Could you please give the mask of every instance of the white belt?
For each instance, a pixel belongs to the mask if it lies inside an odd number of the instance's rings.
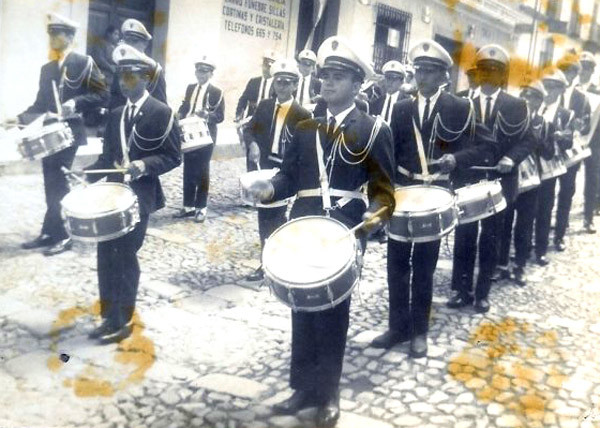
[[[333,189],[329,189],[330,196],[342,198],[335,203],[341,208],[353,199],[359,199],[363,201],[368,206],[368,197],[364,193],[357,191],[353,191]],[[313,189],[305,189],[297,191],[297,198],[314,197],[322,197],[322,188],[315,188]]]
[[[397,169],[401,174],[411,179],[415,179],[425,181],[449,181],[449,174],[436,174],[426,175],[418,173],[413,173],[406,169],[401,166],[398,166]]]

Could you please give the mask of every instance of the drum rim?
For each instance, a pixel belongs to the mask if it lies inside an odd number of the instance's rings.
[[[263,269],[265,274],[269,279],[285,286],[302,284],[306,288],[315,288],[320,287],[325,284],[330,283],[338,279],[343,273],[347,271],[349,266],[356,262],[356,256],[348,260],[341,269],[338,270],[335,274],[328,278],[317,282],[302,283],[298,282],[292,282],[285,280],[281,280],[275,277],[273,273],[269,269],[264,260],[264,251],[270,238],[270,237],[265,240],[265,244],[262,254]],[[278,227],[270,236],[273,236],[281,229],[292,223],[302,219],[317,218],[331,220],[340,224],[348,231],[351,230],[343,223],[336,219],[329,217],[314,215],[309,215],[295,218]],[[353,249],[353,253],[356,254],[358,250],[357,237],[352,241]]]
[[[119,213],[129,209],[136,205],[137,205],[139,211],[139,206],[137,196],[130,186],[126,185],[122,183],[106,182],[100,183],[94,183],[85,187],[98,186],[104,186],[119,187],[127,189],[134,196],[132,204],[127,207],[123,209],[115,209],[104,211],[94,214],[80,215],[76,212],[71,210],[65,206],[64,201],[71,192],[70,192],[62,199],[60,203],[65,215],[69,215],[75,218],[87,220],[92,219],[97,219],[103,216]]]
[[[496,192],[493,193],[493,196],[499,194],[503,197],[503,192],[501,183],[499,179],[492,180],[480,180],[479,182],[470,184],[456,189],[454,192],[456,197],[456,201],[457,207],[461,205],[458,196],[461,189],[465,189],[477,186],[482,187],[485,183],[485,185],[492,184]],[[487,193],[480,198],[480,197],[470,200],[477,200],[484,199],[487,197]]]
[[[473,217],[471,217],[466,221],[461,221],[460,213],[459,211],[458,221],[458,225],[468,224],[477,221],[490,217],[494,215],[494,212],[490,213],[486,212]],[[500,212],[506,209],[507,207],[507,203],[506,198],[502,195],[501,201],[500,202],[496,208],[496,213]]]
[[[56,133],[61,131],[65,131],[66,129],[70,129],[69,125],[65,122],[60,121],[43,126],[28,136],[24,136],[21,141],[30,141],[39,139],[47,135]]]
[[[125,235],[133,230],[139,222],[139,220],[134,223],[121,229],[120,230],[107,235],[98,236],[94,237],[83,237],[79,235],[73,234],[71,228],[67,225],[67,230],[71,238],[78,241],[90,243],[98,243],[116,239],[120,237]],[[96,218],[89,220],[98,220]],[[67,224],[69,223],[65,221]]]
[[[352,293],[359,283],[361,278],[358,274],[350,288],[337,299],[332,303],[324,305],[316,306],[307,308],[305,307],[295,307],[291,305],[280,297],[273,289],[273,282],[269,277],[269,287],[272,291],[276,298],[278,300],[286,306],[297,312],[317,312],[333,308],[341,303],[345,300],[349,298]]]
[[[428,215],[439,212],[443,209],[445,211],[455,206],[456,204],[456,199],[454,194],[448,189],[441,186],[433,185],[409,185],[411,186],[394,187],[394,194],[399,190],[405,189],[422,188],[433,188],[437,190],[442,190],[447,193],[448,193],[451,199],[448,203],[439,207],[431,209],[418,211],[410,211],[400,210],[395,208],[392,214],[392,217],[404,217],[400,214],[407,213],[414,213],[409,217],[418,217]]]

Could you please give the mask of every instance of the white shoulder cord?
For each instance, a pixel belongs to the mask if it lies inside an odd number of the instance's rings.
[[[378,134],[384,121],[380,116],[375,117],[375,122],[371,130],[370,136],[368,141],[364,148],[359,152],[352,152],[346,145],[343,132],[340,133],[338,140],[341,139],[338,143],[338,153],[340,154],[340,158],[346,163],[350,165],[356,165],[362,163],[366,159],[370,152]],[[359,160],[354,162],[346,159],[343,154],[342,147],[351,155],[356,157],[360,157]]]
[[[93,62],[90,56],[87,56],[87,61],[86,65],[79,76],[74,79],[69,79],[66,72],[67,68],[65,65],[64,72],[64,83],[71,89],[78,89],[83,81],[87,73],[87,79],[88,85],[90,79],[92,68],[92,64]]]
[[[151,151],[156,149],[162,146],[168,135],[171,131],[174,123],[175,114],[172,109],[171,112],[168,124],[164,134],[156,138],[146,138],[137,133],[135,124],[133,127],[132,132],[130,137],[133,141],[137,148],[143,151]],[[143,141],[148,142],[154,142],[158,141],[158,145],[148,148],[141,147],[138,142],[138,138]]]
[[[516,124],[512,124],[506,121],[500,111],[497,114],[497,119],[495,122],[494,127],[495,135],[498,128],[505,136],[512,137],[524,133],[529,125],[530,118],[529,109],[526,105],[526,115],[524,120]],[[509,132],[510,130],[514,130],[513,132]]]
[[[210,95],[207,94],[206,98],[205,109],[210,112],[214,112],[219,106],[222,102],[223,98],[223,91],[221,91],[220,96],[216,104],[215,104],[211,106],[210,103]]]

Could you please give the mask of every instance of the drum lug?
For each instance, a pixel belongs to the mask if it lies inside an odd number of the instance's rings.
[[[408,212],[407,219],[407,228],[408,234],[410,239],[412,239],[414,235],[414,232],[412,224],[412,217],[410,212]]]
[[[488,212],[490,212],[490,211],[494,214],[498,213],[497,212],[496,207],[493,200],[493,195],[492,197],[491,191],[488,191],[487,196]]]
[[[297,306],[291,289],[292,288],[288,289],[288,299],[294,311],[297,311]]]
[[[327,285],[327,294],[330,301],[332,308],[334,305],[334,296],[329,283]]]

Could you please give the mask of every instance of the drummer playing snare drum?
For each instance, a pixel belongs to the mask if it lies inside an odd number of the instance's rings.
[[[24,250],[50,246],[44,250],[44,254],[49,256],[61,253],[71,248],[72,244],[62,219],[60,201],[69,191],[68,183],[61,167],[71,168],[78,146],[86,143],[86,133],[81,113],[89,112],[104,105],[108,99],[108,91],[103,77],[92,58],[72,51],[73,40],[78,24],[72,20],[51,12],[47,28],[50,41],[50,56],[52,60],[43,66],[40,74],[39,87],[35,102],[29,108],[19,115],[18,119],[21,123],[28,124],[41,115],[45,114],[60,120],[65,119],[74,136],[74,144],[59,152],[43,158],[42,162],[47,209],[40,235],[31,241],[26,242],[21,245]],[[56,116],[59,106],[63,116]],[[55,93],[53,83],[57,89]]]
[[[223,122],[225,105],[222,90],[210,82],[216,67],[214,59],[209,54],[201,54],[195,64],[195,72],[197,83],[189,85],[186,90],[185,97],[178,112],[179,119],[196,116],[205,120],[213,143],[184,154],[183,191],[183,208],[179,213],[175,214],[174,218],[194,217],[196,222],[202,223],[206,218],[208,194],[210,179],[210,162],[217,137],[217,124]]]
[[[396,182],[401,185],[432,183],[445,187],[457,184],[459,170],[484,162],[485,157],[493,153],[493,136],[484,126],[477,125],[473,107],[469,100],[457,97],[441,90],[439,86],[446,82],[446,72],[453,64],[452,58],[442,46],[432,40],[424,40],[411,49],[409,56],[415,67],[418,92],[415,98],[405,99],[395,104],[392,115],[391,126],[394,138],[397,171]],[[398,343],[410,340],[410,356],[417,358],[427,355],[427,335],[432,298],[433,276],[439,253],[440,239],[418,243],[395,240],[390,236],[388,240],[388,286],[390,302],[389,315],[389,329],[383,334],[375,338],[371,345],[377,348],[390,348]]]
[[[348,42],[339,37],[331,37],[324,41],[317,53],[322,83],[321,94],[327,103],[326,116],[300,122],[284,157],[280,172],[273,179],[257,181],[247,189],[257,201],[266,202],[298,195],[290,214],[292,218],[313,215],[321,216],[327,214],[350,227],[359,224],[363,218],[372,219],[374,213],[383,206],[388,208],[383,217],[388,219],[394,208],[393,184],[393,147],[390,129],[383,121],[377,120],[356,108],[355,101],[363,80],[371,74],[371,67],[357,55]],[[281,414],[293,414],[304,408],[317,406],[316,426],[334,426],[339,417],[339,386],[349,320],[350,299],[348,298],[332,308],[315,312],[292,311],[292,349],[290,385],[295,391],[291,397],[276,406],[275,411]],[[367,185],[368,205],[360,188]]]
[[[291,142],[297,123],[311,117],[311,113],[300,105],[293,95],[296,91],[300,74],[295,60],[283,59],[272,63],[271,72],[276,98],[270,98],[260,101],[251,120],[245,128],[244,135],[248,149],[249,160],[263,169],[280,168],[286,148]],[[258,227],[262,249],[266,239],[280,226],[286,221],[286,216],[287,205],[270,208],[258,208]],[[244,279],[253,282],[264,280],[263,271],[261,267]]]
[[[150,96],[146,88],[151,78],[154,61],[131,46],[121,45],[112,53],[117,66],[118,78],[122,93],[128,98],[126,104],[111,111],[105,130],[103,150],[97,161],[85,169],[106,169],[120,163],[127,171],[125,177],[121,174],[108,174],[108,181],[122,182],[129,177],[131,187],[138,199],[140,220],[131,232],[119,238],[99,243],[97,252],[98,258],[98,278],[102,323],[89,334],[89,338],[97,338],[102,343],[118,342],[129,336],[132,330],[131,321],[135,305],[140,273],[137,254],[144,240],[150,213],[164,207],[165,201],[159,176],[180,165],[180,131],[171,109],[165,104]],[[95,180],[100,179],[102,175],[91,175]]]

